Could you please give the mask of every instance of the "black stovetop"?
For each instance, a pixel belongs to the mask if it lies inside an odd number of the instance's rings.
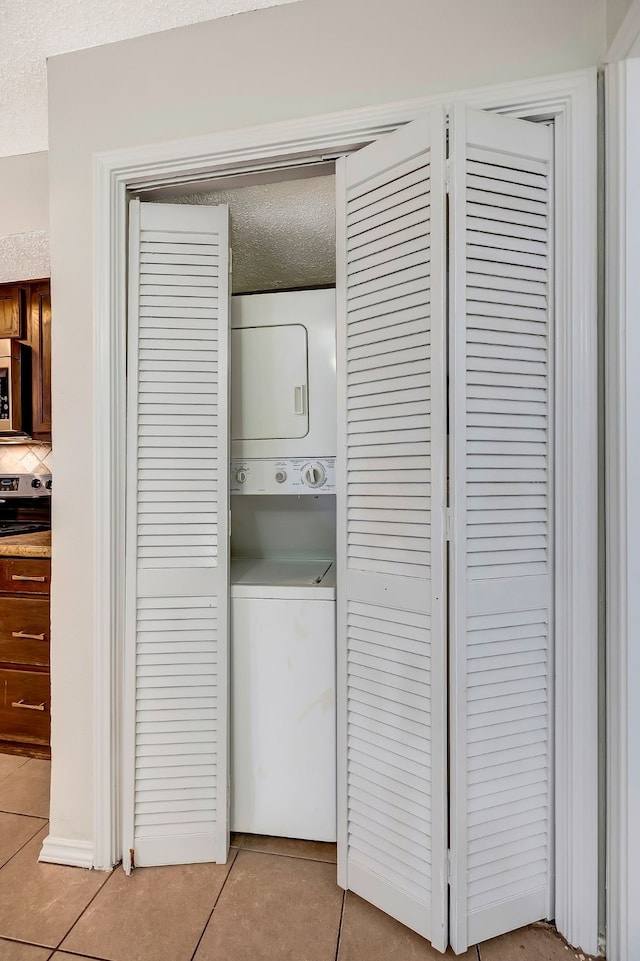
[[[43,522],[13,521],[0,521],[0,537],[12,536],[29,533],[33,533],[50,530],[50,523]]]
[[[50,530],[51,506],[51,497],[44,497],[22,498],[0,498],[0,537],[13,536],[26,533],[33,533]]]

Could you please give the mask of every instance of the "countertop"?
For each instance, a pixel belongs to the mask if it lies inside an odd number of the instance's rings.
[[[0,537],[0,556],[27,557],[38,557],[51,558],[51,531],[41,532]]]

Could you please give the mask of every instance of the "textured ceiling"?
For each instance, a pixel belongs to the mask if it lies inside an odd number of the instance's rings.
[[[233,253],[232,289],[234,294],[335,284],[335,183],[332,175],[230,188],[195,194],[172,196],[169,188],[143,199],[192,204],[229,204],[231,220],[231,242]]]
[[[47,231],[33,231],[0,237],[0,283],[6,283],[45,278],[50,276],[49,239]]]
[[[48,146],[46,68],[47,57],[256,9],[287,3],[292,0],[164,0],[72,0],[0,0],[0,157],[46,150]]]

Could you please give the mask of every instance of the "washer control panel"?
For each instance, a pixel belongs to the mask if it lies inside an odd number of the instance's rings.
[[[335,458],[324,458],[259,459],[249,459],[231,462],[230,493],[264,494],[314,494],[335,493]]]

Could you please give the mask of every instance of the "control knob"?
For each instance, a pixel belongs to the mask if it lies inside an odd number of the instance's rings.
[[[236,471],[236,481],[241,484],[245,483],[247,479],[247,471],[243,468],[241,468]]]
[[[277,483],[281,484],[285,482],[287,478],[287,472],[283,469],[278,469],[275,474],[275,479]]]
[[[312,488],[318,488],[322,486],[326,479],[326,471],[324,466],[318,462],[313,462],[303,467],[302,476],[303,483]]]
[[[31,482],[31,487],[35,489],[39,489],[42,485],[41,480],[37,478],[33,478]]]

